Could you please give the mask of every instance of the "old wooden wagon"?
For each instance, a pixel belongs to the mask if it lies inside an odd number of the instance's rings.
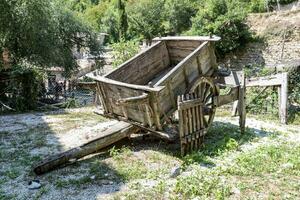
[[[202,139],[214,118],[216,107],[233,101],[240,119],[240,124],[242,132],[245,125],[245,89],[243,72],[232,72],[226,76],[218,70],[213,43],[221,39],[217,37],[166,37],[154,39],[152,46],[121,65],[109,74],[102,76],[95,74],[89,77],[96,81],[96,90],[103,107],[103,115],[123,121],[118,123],[87,143],[59,154],[49,157],[37,164],[34,170],[36,174],[41,174],[67,163],[71,163],[78,159],[110,145],[142,129],[149,131],[166,140],[174,140],[179,135],[182,155],[201,147]],[[179,122],[174,135],[170,134],[165,128],[169,124],[171,116],[176,113]],[[226,91],[221,95],[220,89]]]
[[[243,74],[239,73],[232,73],[230,77],[219,77],[213,43],[221,39],[218,37],[201,37],[197,36],[189,37],[171,37],[155,38],[152,46],[132,58],[118,67],[113,71],[104,76],[89,76],[97,82],[97,92],[102,103],[104,111],[103,115],[125,121],[157,134],[164,138],[170,139],[168,134],[164,130],[164,125],[172,114],[177,110],[179,111],[179,129],[182,145],[195,142],[200,139],[212,122],[215,114],[216,107],[228,103],[239,100],[238,108],[241,118],[240,123],[243,130],[244,124],[244,81]],[[230,92],[222,96],[219,93],[220,87],[230,87]]]

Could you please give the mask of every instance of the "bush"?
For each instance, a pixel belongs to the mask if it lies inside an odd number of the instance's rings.
[[[187,32],[190,35],[210,35],[212,34],[216,35],[221,36],[222,40],[216,44],[216,49],[219,57],[223,57],[224,54],[243,46],[246,42],[250,40],[251,36],[249,29],[245,22],[247,14],[244,4],[236,0],[231,1],[227,0],[207,0],[199,10],[196,15],[192,20],[193,24],[191,30]]]
[[[112,46],[113,50],[114,61],[112,63],[114,67],[116,67],[129,59],[135,55],[139,50],[139,46],[138,42],[132,41],[121,41],[121,42],[113,44]]]
[[[165,4],[164,0],[141,0],[137,1],[127,2],[128,23],[129,25],[128,31],[131,38],[144,39],[150,40],[157,36],[163,36],[166,32],[164,27],[165,19],[165,13],[164,4]]]
[[[6,92],[10,94],[9,96],[5,98],[5,102],[16,111],[22,111],[33,110],[36,108],[36,104],[42,87],[42,81],[43,75],[38,69],[25,66],[21,66],[13,66],[10,75],[10,81],[7,86]]]
[[[300,69],[296,70],[289,72],[289,86],[288,84],[289,90],[288,88],[289,94],[289,99],[291,103],[295,103],[299,105],[300,105]]]
[[[248,5],[248,8],[250,12],[258,13],[262,12],[266,12],[267,10],[267,6],[268,6],[270,11],[276,9],[277,5],[277,0],[268,0],[267,4],[266,1],[267,0],[251,0]],[[298,0],[279,0],[279,3],[282,5],[288,4],[294,2]],[[246,2],[248,1],[243,0]]]

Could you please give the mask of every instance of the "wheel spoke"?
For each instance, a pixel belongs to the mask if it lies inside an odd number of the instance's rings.
[[[206,129],[208,126],[208,122],[205,116],[203,114],[203,118],[204,126]]]
[[[201,95],[201,99],[203,99],[205,91],[206,86],[206,82],[202,82],[204,83],[200,85]],[[202,86],[203,84],[203,88]]]
[[[209,93],[210,89],[210,85],[206,85],[205,90],[203,97],[202,101],[203,100],[204,101],[206,97]]]
[[[211,93],[205,98],[206,99],[202,102],[207,103],[209,99],[213,96],[213,93]]]

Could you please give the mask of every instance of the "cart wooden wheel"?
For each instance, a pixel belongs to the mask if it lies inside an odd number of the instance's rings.
[[[212,80],[209,79],[204,77],[199,77],[201,78],[196,79],[188,90],[189,93],[194,93],[196,96],[196,98],[200,98],[203,103],[203,114],[201,117],[203,121],[203,124],[204,128],[208,128],[212,123],[214,118],[216,109],[215,100],[218,94],[216,87]]]

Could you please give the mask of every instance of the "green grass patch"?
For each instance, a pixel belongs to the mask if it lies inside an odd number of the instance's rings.
[[[208,131],[207,135],[205,136],[203,146],[201,150],[192,153],[188,155],[183,158],[184,164],[182,165],[187,166],[194,163],[213,164],[211,161],[211,158],[222,156],[228,152],[238,150],[241,145],[248,142],[252,141],[256,136],[254,132],[250,129],[246,129],[244,134],[240,133],[239,127],[228,123],[219,122],[215,122],[211,128]]]
[[[292,143],[283,143],[276,145],[274,144],[260,147],[253,152],[245,153],[240,156],[236,159],[236,162],[234,167],[228,169],[228,173],[235,175],[244,176],[249,176],[254,175],[256,176],[271,173],[278,173],[290,175],[295,175],[300,176],[300,159],[299,161],[300,153],[300,146]]]

